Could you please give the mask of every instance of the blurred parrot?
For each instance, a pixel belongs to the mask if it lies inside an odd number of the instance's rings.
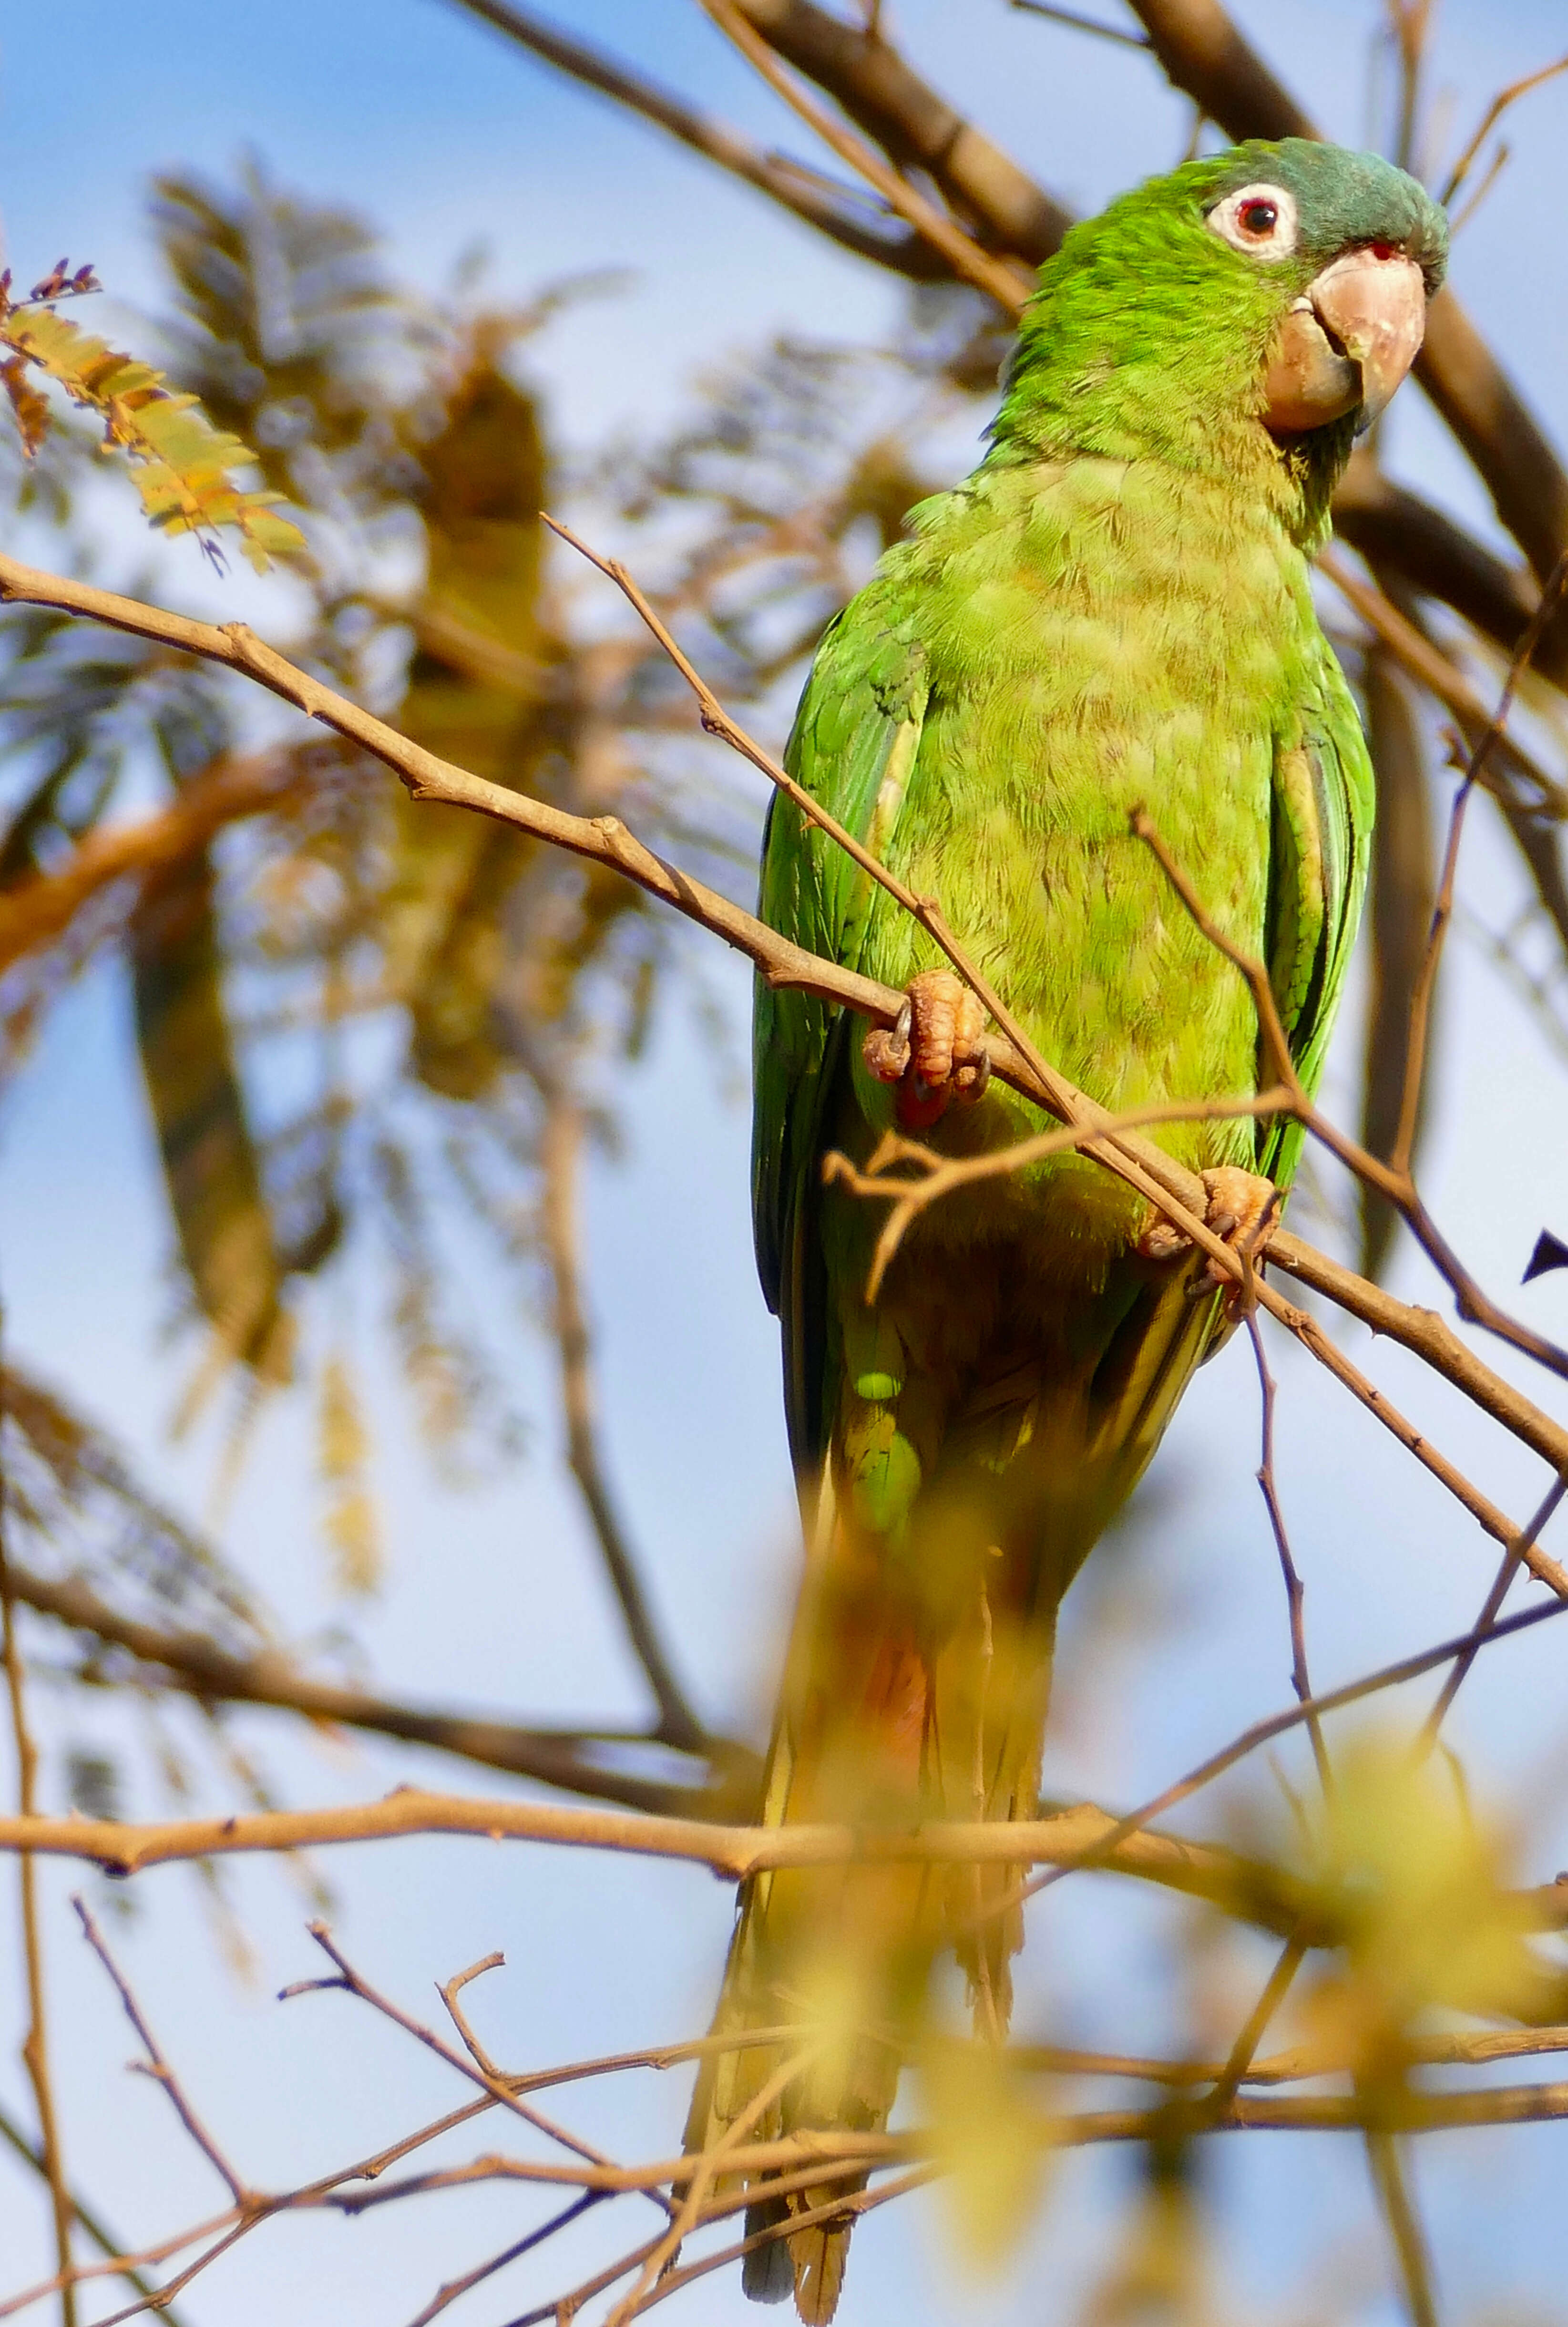
[[[929,893],[1048,1059],[1114,1111],[1261,1089],[1258,1018],[1245,980],[1196,927],[1129,820],[1141,807],[1227,934],[1265,962],[1302,1083],[1316,1088],[1363,900],[1375,787],[1357,708],[1315,614],[1309,573],[1348,454],[1410,368],[1447,260],[1446,219],[1414,180],[1377,157],[1297,139],[1245,144],[1146,183],[1070,232],[1028,303],[985,459],[957,489],[929,500],[818,646],[787,754],[798,781],[918,893]],[[1029,1106],[989,1077],[982,1009],[909,915],[780,795],[765,836],[761,911],[781,934],[907,995],[897,1026],[871,1033],[817,998],[759,987],[755,1018],[754,1218],[761,1284],[782,1324],[787,1407],[808,1549],[767,1772],[765,1820],[883,1825],[1034,1816],[1057,1611],[1076,1571],[1144,1470],[1193,1371],[1233,1322],[1209,1264],[1121,1181],[1077,1154],[964,1186],[919,1213],[871,1304],[865,1294],[882,1209],[823,1179],[830,1150],[862,1164],[891,1127],[958,1157],[1009,1145],[1041,1127]],[[952,1945],[967,1975],[979,2036],[1004,2033],[1019,1926],[1014,1872],[864,1864],[762,1873],[743,1886],[715,2033],[801,2032],[710,2055],[692,2101],[687,2149],[886,2124],[936,1954]],[[785,2187],[750,2183],[745,2291],[830,2320],[843,2276],[852,2183],[799,2173]],[[1161,1126],[1151,1135],[1206,1180],[1210,1227],[1260,1248],[1298,1157],[1299,1127],[1235,1118]]]

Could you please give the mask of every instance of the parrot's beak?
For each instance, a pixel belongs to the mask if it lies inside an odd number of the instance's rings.
[[[1285,318],[1265,378],[1265,425],[1274,434],[1292,435],[1315,429],[1359,407],[1357,434],[1364,434],[1386,407],[1415,359],[1425,330],[1425,295],[1423,272],[1414,260],[1381,243],[1349,251],[1320,273]]]

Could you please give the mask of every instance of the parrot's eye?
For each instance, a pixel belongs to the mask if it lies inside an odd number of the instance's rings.
[[[1250,184],[1227,196],[1209,215],[1208,225],[1234,248],[1267,260],[1281,260],[1293,254],[1298,244],[1296,204],[1288,190],[1274,184]]]

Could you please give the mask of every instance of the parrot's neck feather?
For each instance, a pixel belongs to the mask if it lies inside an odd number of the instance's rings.
[[[1068,252],[1047,266],[1023,318],[986,464],[998,467],[1089,455],[1122,461],[1151,460],[1209,481],[1246,507],[1268,510],[1299,547],[1311,552],[1327,537],[1330,498],[1353,447],[1350,417],[1281,445],[1262,426],[1263,377],[1279,317],[1265,285],[1233,288],[1222,305],[1183,271],[1152,265],[1130,283],[1125,266]]]

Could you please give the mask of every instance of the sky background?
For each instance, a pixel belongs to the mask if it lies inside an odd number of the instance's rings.
[[[529,351],[558,445],[576,451],[678,416],[705,369],[780,331],[855,342],[884,336],[901,313],[899,288],[439,0],[154,0],[134,15],[85,0],[0,10],[0,209],[7,260],[26,283],[64,252],[133,305],[159,298],[141,218],[149,174],[168,166],[227,173],[247,153],[308,196],[347,201],[385,228],[398,271],[432,289],[480,242],[498,295],[520,296],[579,268],[626,267],[628,287],[565,314]],[[726,1098],[695,1020],[672,1009],[628,1094],[628,1156],[593,1168],[587,1233],[611,1465],[685,1676],[713,1720],[758,1725],[794,1557],[775,1341],[750,1260],[743,1107]],[[1066,1620],[1047,1792],[1133,1801],[1286,1697],[1289,1668],[1278,1575],[1255,1488],[1256,1392],[1244,1347],[1235,1346],[1194,1385],[1150,1481],[1147,1519],[1129,1548],[1092,1566]],[[380,1846],[331,1861],[334,1929],[369,1975],[424,2012],[435,1981],[499,1946],[509,1961],[473,1997],[497,2055],[519,2067],[695,2033],[709,2013],[729,1926],[730,1895],[698,1872],[455,1842]],[[190,1360],[161,1343],[167,1244],[119,981],[107,970],[79,986],[0,1108],[0,1280],[12,1346],[121,1435],[151,1480],[199,1517],[213,1475],[210,1439],[176,1449],[167,1427]],[[536,1425],[527,1463],[461,1495],[433,1481],[375,1345],[367,1288],[361,1344],[383,1413],[378,1481],[392,1521],[389,1583],[359,1629],[387,1691],[548,1717],[639,1718],[642,1695],[556,1461],[549,1365],[523,1332],[514,1336],[516,1400]],[[341,1996],[270,2000],[315,1967],[303,1895],[281,1868],[242,1865],[233,1882],[257,1969],[240,1981],[215,1951],[188,1869],[145,1875],[113,1939],[198,2103],[258,2183],[329,2167],[461,2098],[448,2074]],[[1470,1622],[1490,1575],[1491,1549],[1374,1424],[1289,1346],[1281,1349],[1280,1481],[1306,1582],[1314,1678],[1321,1689]],[[982,0],[897,0],[890,28],[918,65],[1057,193],[1085,210],[1183,151],[1190,113],[1143,59]],[[1568,1079],[1511,992],[1474,949],[1454,947],[1429,1182],[1435,1206],[1489,1286],[1507,1294],[1543,1220],[1563,1230]],[[298,2221],[266,2230],[194,2288],[182,2314],[206,2327],[401,2327],[442,2280],[517,2233],[536,2210],[503,2191],[432,2199],[351,2223]],[[1205,2156],[1219,2221],[1223,2317],[1389,2321],[1386,2260],[1353,2145],[1273,2135]],[[121,2074],[130,2035],[68,1920],[75,1874],[44,1869],[65,2143],[74,2178],[130,2236],[151,2238],[219,2196],[150,2084]],[[1000,2281],[965,2284],[933,2201],[876,2215],[857,2232],[845,2323],[1069,2321],[1133,2164],[1112,2152],[1064,2161],[1041,2225]],[[1548,2130],[1429,2142],[1418,2161],[1448,2321],[1562,2318],[1561,2133]],[[1568,283],[1559,230],[1568,83],[1520,110],[1510,171],[1457,248],[1453,282],[1561,444],[1568,444]],[[1018,2028],[1127,2050],[1178,2037],[1157,1965],[1171,1911],[1133,1888],[1084,1880],[1055,1889],[1031,1925]],[[1479,1797],[1512,1806],[1522,1880],[1568,1864],[1561,1634],[1550,1626],[1482,1659],[1451,1724]],[[336,1620],[315,1528],[311,1415],[286,1398],[265,1420],[225,1539],[301,1633]],[[771,144],[805,153],[806,137],[685,0],[563,0],[557,16]],[[1370,5],[1258,4],[1241,21],[1329,131],[1367,139]],[[1560,0],[1450,0],[1439,12],[1433,80],[1458,92],[1452,148],[1495,88],[1551,57],[1563,36]],[[294,1741],[260,1714],[236,1724],[291,1801],[349,1799],[406,1780],[492,1790],[483,1774],[362,1740]],[[1487,1491],[1520,1516],[1539,1499],[1539,1470],[1405,1357],[1350,1332],[1347,1346]],[[627,2156],[670,2148],[685,2089],[651,2075],[574,2101],[572,2122]],[[1390,465],[1485,528],[1484,497],[1415,396],[1395,408]],[[453,2309],[461,2327],[496,2327],[577,2276],[607,2233],[597,2223]],[[1462,894],[1497,922],[1518,884],[1483,803],[1466,844]],[[47,2254],[35,2190],[0,2161],[0,2243],[11,2282]],[[67,1744],[126,1743],[122,1717],[50,1709],[45,1785],[58,1807]],[[1568,1277],[1510,1296],[1543,1328],[1568,1332]],[[714,2277],[682,2299],[691,2322],[734,2320],[739,2290]],[[747,1010],[746,977],[715,950],[710,977],[738,1031]],[[0,2016],[0,2100],[29,2115],[11,2030]],[[163,569],[183,603],[215,602],[194,551]],[[454,1229],[452,1265],[478,1275],[482,1261]],[[1399,1289],[1435,1296],[1406,1255]],[[105,562],[131,553],[111,520]],[[258,604],[235,582],[225,615]]]

